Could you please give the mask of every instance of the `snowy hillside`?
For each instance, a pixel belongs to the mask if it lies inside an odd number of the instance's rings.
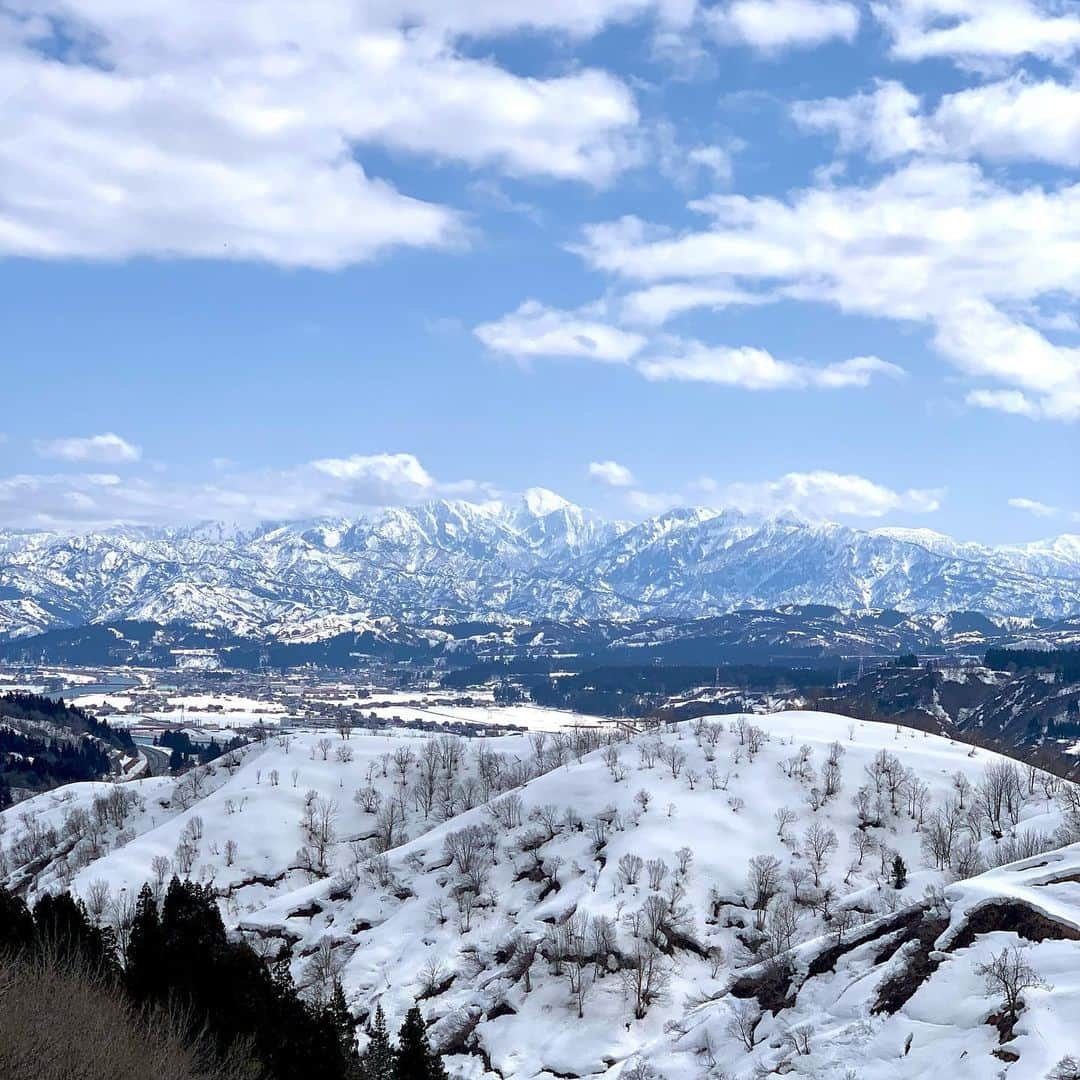
[[[701,1076],[703,1061],[729,1062],[725,1076],[759,1076],[781,1071],[800,1076],[888,1080],[945,1074],[958,1080],[981,1080],[986,1077],[1074,1080],[1080,1073],[1076,1020],[1080,1012],[1080,904],[1080,844],[1073,844],[954,884],[894,916],[884,916],[843,937],[835,933],[798,949],[784,1002],[766,1008],[750,994],[752,980],[691,1011],[663,1037],[644,1049],[637,1061],[671,1080]],[[1015,1016],[1008,1003],[1016,993]]]
[[[270,630],[278,637],[308,638],[332,614],[328,632],[365,629],[373,618],[388,616],[401,621],[505,615],[530,619],[698,617],[745,606],[768,608],[789,604],[831,604],[845,609],[890,608],[911,611],[971,610],[1021,616],[1058,616],[1080,610],[1080,544],[1074,536],[1022,547],[985,548],[921,530],[884,529],[867,532],[836,525],[747,517],[735,511],[675,510],[637,524],[605,522],[547,491],[535,488],[514,505],[440,501],[417,507],[391,509],[371,519],[269,525],[246,531],[209,525],[187,530],[119,530],[102,534],[0,533],[0,634],[23,636],[51,627],[122,618],[161,622],[180,621],[251,635]]]
[[[432,1036],[461,1076],[647,1075],[650,1062],[662,1076],[752,1076],[758,1063],[774,1068],[785,1052],[799,1075],[845,1076],[840,1060],[865,1063],[854,1076],[923,1076],[935,1039],[951,1054],[962,1031],[972,1076],[995,1075],[997,1032],[982,1023],[993,1009],[983,997],[961,1002],[975,964],[1010,934],[1008,917],[966,942],[967,917],[998,895],[1035,908],[1067,930],[1036,957],[1065,997],[1028,993],[1009,1049],[1022,1055],[1015,1071],[1069,1050],[1051,1027],[1073,1007],[1080,945],[1067,939],[1076,884],[1048,884],[1053,875],[1075,873],[1080,853],[1028,858],[1071,840],[1080,821],[1068,815],[1071,789],[1054,778],[939,737],[820,713],[787,713],[764,717],[718,717],[632,735],[595,729],[462,741],[418,735],[307,734],[268,740],[179,779],[151,778],[123,786],[75,785],[22,804],[3,814],[5,880],[31,894],[69,884],[101,918],[122,927],[134,894],[145,880],[160,885],[175,871],[215,883],[226,922],[268,956],[288,955],[299,986],[317,998],[340,976],[355,1016],[366,1017],[379,1002],[393,1023],[419,998]],[[921,948],[929,959],[930,981],[891,1013],[874,1013],[880,984]],[[797,1021],[816,1025],[809,1054],[783,1050],[784,1031]],[[913,930],[925,918],[954,944],[947,963]],[[1022,857],[1045,877],[1003,869],[959,886],[957,880]],[[731,1016],[746,1005],[751,1051],[730,1034]],[[1045,1047],[1033,1047],[1026,1024],[1046,1014]],[[909,1069],[896,1071],[905,1040],[914,1030]],[[815,958],[831,945],[844,947],[831,964]],[[899,948],[875,964],[888,940]]]

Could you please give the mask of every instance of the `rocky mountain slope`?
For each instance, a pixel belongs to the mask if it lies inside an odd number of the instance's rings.
[[[117,530],[102,534],[0,533],[0,635],[25,636],[48,628],[121,618],[229,629],[234,633],[303,639],[368,629],[379,616],[406,622],[502,616],[527,619],[591,619],[694,618],[746,607],[771,608],[791,604],[828,604],[847,609],[890,608],[916,612],[970,610],[1006,615],[1056,617],[1080,611],[1080,539],[1068,536],[1029,546],[991,548],[959,543],[926,530],[856,530],[842,526],[781,519],[758,520],[731,511],[675,510],[637,524],[601,521],[550,492],[531,491],[516,505],[440,501],[354,521],[292,523],[241,531],[211,525],[185,530]]]
[[[1076,847],[1057,849],[1080,838],[1080,808],[1073,785],[935,735],[817,713],[797,712],[760,717],[714,717],[635,734],[579,728],[556,734],[463,741],[415,734],[308,733],[269,739],[179,778],[150,778],[125,785],[73,785],[5,812],[3,880],[32,897],[57,886],[70,887],[122,935],[132,895],[145,880],[160,889],[173,872],[213,883],[227,924],[270,958],[286,956],[299,986],[316,999],[339,979],[359,1021],[381,1004],[393,1026],[415,1000],[455,1077],[753,1077],[765,1075],[918,1077],[946,1063],[959,1076],[1041,1077],[1070,1050],[1080,956]],[[1056,990],[1024,989],[1018,1017],[1003,1025],[1000,1002],[981,988],[977,967],[1007,945],[1036,942],[1031,963]]]

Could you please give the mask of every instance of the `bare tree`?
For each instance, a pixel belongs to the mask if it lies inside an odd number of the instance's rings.
[[[103,879],[95,879],[88,887],[85,899],[87,911],[95,922],[100,922],[111,900],[111,889],[108,882]]]
[[[768,905],[780,890],[782,866],[779,860],[772,855],[756,855],[749,860],[747,875],[747,891],[750,908],[756,912],[756,926],[759,931],[764,927]]]
[[[121,889],[112,900],[109,906],[109,923],[113,930],[122,961],[126,962],[128,947],[136,913],[136,898],[129,894],[126,889]]]
[[[1017,945],[1005,948],[990,960],[975,967],[976,974],[983,978],[987,994],[1000,995],[1006,1021],[1015,1023],[1022,1001],[1023,992],[1030,989],[1052,990],[1052,986],[1028,963],[1026,950]]]
[[[753,999],[742,999],[735,1002],[725,1029],[729,1036],[738,1040],[749,1054],[753,1051],[755,1044],[755,1032],[760,1019],[760,1011]]]
[[[406,783],[407,773],[414,759],[414,755],[412,749],[406,746],[398,746],[393,753],[393,764],[399,776],[399,782],[403,787]],[[385,766],[384,768],[384,775],[386,775]]]
[[[769,910],[765,926],[767,938],[767,951],[770,956],[775,957],[791,949],[796,937],[800,915],[798,908],[790,899],[779,899]]]
[[[406,821],[404,809],[399,801],[395,799],[391,799],[384,804],[377,814],[374,825],[375,833],[372,842],[377,852],[386,852],[398,846],[404,842]]]
[[[921,833],[921,842],[924,854],[938,869],[943,869],[951,863],[955,843],[964,819],[958,800],[950,798],[937,810],[930,815]]]
[[[330,750],[333,744],[332,739],[324,736],[317,741],[316,746],[321,756],[321,760],[327,761]]]
[[[636,1019],[642,1019],[647,1013],[650,1006],[661,1001],[666,993],[670,980],[670,963],[662,952],[651,942],[644,938],[636,938],[618,973],[624,988],[632,1003],[633,1014]]]
[[[364,813],[377,813],[381,807],[382,801],[382,796],[378,789],[369,784],[364,787],[358,789],[354,795],[354,800]]]
[[[681,877],[686,877],[694,857],[693,851],[689,847],[684,845],[678,849],[675,853],[677,861],[677,874]]]
[[[866,854],[873,850],[874,846],[874,839],[866,832],[859,829],[854,829],[851,835],[850,842],[851,847],[856,853],[858,866],[862,867]]]
[[[834,830],[815,821],[806,831],[804,838],[806,854],[812,870],[815,887],[820,887],[822,874],[829,857],[838,848],[838,839]]]
[[[632,853],[627,853],[620,857],[618,864],[618,871],[623,883],[628,885],[637,883],[643,868],[644,863],[641,857]]]
[[[660,758],[667,765],[671,772],[673,779],[677,779],[687,759],[686,753],[675,743],[671,743],[663,746],[660,752]]]
[[[163,855],[156,855],[151,860],[151,871],[153,876],[151,880],[151,887],[155,900],[160,900],[164,890],[164,885],[170,873],[171,865],[169,858]]]
[[[646,866],[649,878],[649,889],[656,891],[662,888],[664,879],[669,871],[666,863],[663,859],[655,858],[647,861]]]
[[[787,840],[786,831],[789,826],[794,824],[797,819],[797,814],[792,810],[785,806],[777,809],[774,814],[774,818],[777,824],[777,836],[783,842]]]
[[[783,1032],[783,1043],[795,1054],[801,1056],[808,1056],[811,1052],[811,1045],[814,1028],[809,1023],[803,1023],[787,1029]]]

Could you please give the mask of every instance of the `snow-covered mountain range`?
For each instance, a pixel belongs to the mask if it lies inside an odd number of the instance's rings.
[[[183,529],[121,529],[78,535],[44,532],[0,532],[0,635],[23,636],[59,626],[125,618],[162,622],[180,621],[250,635],[323,637],[368,627],[376,617],[405,621],[457,620],[496,615],[527,619],[624,619],[715,615],[746,606],[770,608],[788,604],[829,604],[846,609],[889,608],[916,612],[974,610],[1004,615],[1053,617],[1080,611],[1080,535],[1020,546],[992,547],[960,542],[927,530],[885,528],[868,531],[785,518],[756,519],[731,510],[677,509],[638,523],[605,521],[543,489],[533,489],[516,504],[439,501],[359,519],[271,524],[244,530],[213,524]]]

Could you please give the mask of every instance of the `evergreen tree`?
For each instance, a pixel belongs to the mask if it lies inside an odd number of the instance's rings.
[[[422,1016],[418,1007],[414,1005],[409,1011],[399,1032],[398,1047],[394,1064],[394,1080],[446,1080],[446,1073],[440,1057],[432,1050],[427,1039],[426,1030]]]
[[[67,892],[54,895],[46,894],[39,899],[32,910],[38,944],[62,962],[72,961],[86,964],[92,970],[104,975],[114,975],[118,969],[114,935],[111,929],[102,929],[93,924],[82,901],[73,899]]]
[[[355,1021],[349,1009],[343,988],[339,980],[335,978],[333,991],[325,1012],[330,1023],[337,1035],[341,1050],[342,1061],[348,1075],[359,1076],[359,1056],[356,1046]]]
[[[9,954],[16,954],[32,947],[35,943],[36,933],[33,919],[23,899],[0,886],[0,955]]]
[[[137,1003],[163,1000],[167,991],[167,965],[164,942],[157,906],[149,884],[144,884],[139,892],[136,905],[136,912],[129,938],[125,976],[128,992]]]
[[[13,804],[13,798],[10,787],[4,778],[0,775],[0,811],[9,807]]]
[[[367,1031],[369,1042],[360,1060],[361,1080],[393,1080],[395,1073],[395,1056],[394,1049],[390,1041],[385,1017],[381,1005],[377,1005],[374,1018]]]

